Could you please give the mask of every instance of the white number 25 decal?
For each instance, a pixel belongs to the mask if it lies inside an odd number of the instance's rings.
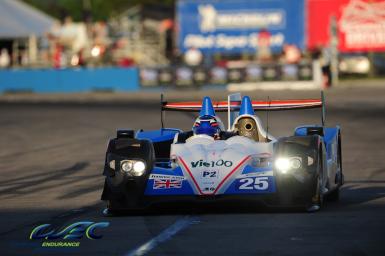
[[[244,178],[239,180],[239,181],[241,184],[239,187],[240,190],[251,190],[255,189],[260,190],[265,190],[267,189],[269,185],[268,181],[268,177],[257,177],[253,178],[249,177],[251,178]]]

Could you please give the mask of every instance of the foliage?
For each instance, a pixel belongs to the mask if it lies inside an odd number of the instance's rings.
[[[105,20],[112,16],[120,13],[133,6],[141,4],[141,5],[152,4],[160,4],[168,6],[173,6],[176,0],[22,0],[25,2],[41,10],[46,13],[59,19],[62,19],[66,16],[70,16],[76,21],[86,20],[84,18],[90,17],[94,20]]]

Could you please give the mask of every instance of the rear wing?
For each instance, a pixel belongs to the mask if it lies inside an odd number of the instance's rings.
[[[323,127],[325,122],[325,100],[323,91],[321,91],[321,98],[317,99],[300,99],[278,100],[252,101],[252,106],[255,111],[275,111],[292,110],[307,109],[322,108],[322,116],[321,118]],[[161,97],[161,111],[178,111],[197,112],[201,111],[202,103],[197,101],[181,102],[171,102],[163,101],[163,94]],[[241,106],[241,101],[240,94],[233,94],[228,96],[228,101],[213,101],[212,103],[213,107],[216,112],[229,112],[229,119],[235,119],[235,116],[231,117],[230,113],[239,111]]]
[[[322,108],[324,105],[323,95],[320,99],[313,99],[291,100],[281,100],[259,101],[252,101],[253,108],[255,111],[278,110],[292,110],[299,109]],[[202,103],[197,101],[176,102],[172,102],[162,101],[162,110],[169,111],[180,111],[199,112],[202,107]],[[220,112],[225,112],[229,110],[239,110],[241,106],[241,100],[234,100],[230,101],[213,101],[213,106],[215,111]]]
[[[282,100],[260,101],[252,101],[252,106],[255,111],[261,111],[286,110],[305,109],[318,108],[322,108],[323,104],[321,99],[303,99],[301,100]],[[202,106],[201,102],[163,102],[162,109],[168,111],[178,111],[199,112]],[[241,105],[241,101],[231,101],[229,106],[228,101],[213,101],[213,106],[215,111],[220,112],[225,112],[229,110],[239,110]]]

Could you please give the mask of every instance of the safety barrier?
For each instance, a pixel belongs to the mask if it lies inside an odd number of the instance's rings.
[[[18,69],[0,70],[0,93],[9,92],[26,92],[49,93],[70,93],[77,92],[100,91],[135,91],[139,90],[139,78],[137,68],[128,68],[105,67],[101,68],[64,69]]]
[[[162,86],[174,88],[190,88],[208,85],[218,85],[231,91],[236,90],[271,89],[296,89],[319,88],[321,75],[319,74],[320,66],[315,62],[309,62],[300,64],[281,64],[277,63],[265,64],[250,64],[240,67],[202,66],[193,67],[185,66],[179,66],[173,67],[169,66],[161,67],[142,67],[139,72],[140,76],[140,83],[142,87],[147,88]]]

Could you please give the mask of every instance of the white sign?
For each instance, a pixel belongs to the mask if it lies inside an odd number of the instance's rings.
[[[212,35],[205,36],[200,34],[190,34],[186,36],[182,45],[186,48],[224,48],[230,50],[236,48],[243,48],[245,47],[258,48],[258,33],[252,33],[248,35],[233,36],[224,34]],[[284,42],[284,36],[281,32],[270,36],[270,47],[278,46],[282,46]]]
[[[200,17],[200,30],[203,32],[211,32],[215,31],[219,29],[225,30],[226,29],[245,29],[266,28],[272,26],[278,28],[282,28],[285,24],[285,13],[281,10],[238,10],[237,12],[227,11],[217,11],[213,5],[208,4],[206,5],[199,5],[198,9]]]
[[[372,48],[385,47],[385,1],[379,2],[367,2],[360,0],[352,0],[343,10],[339,25],[341,32],[345,33],[345,46],[348,48]]]

